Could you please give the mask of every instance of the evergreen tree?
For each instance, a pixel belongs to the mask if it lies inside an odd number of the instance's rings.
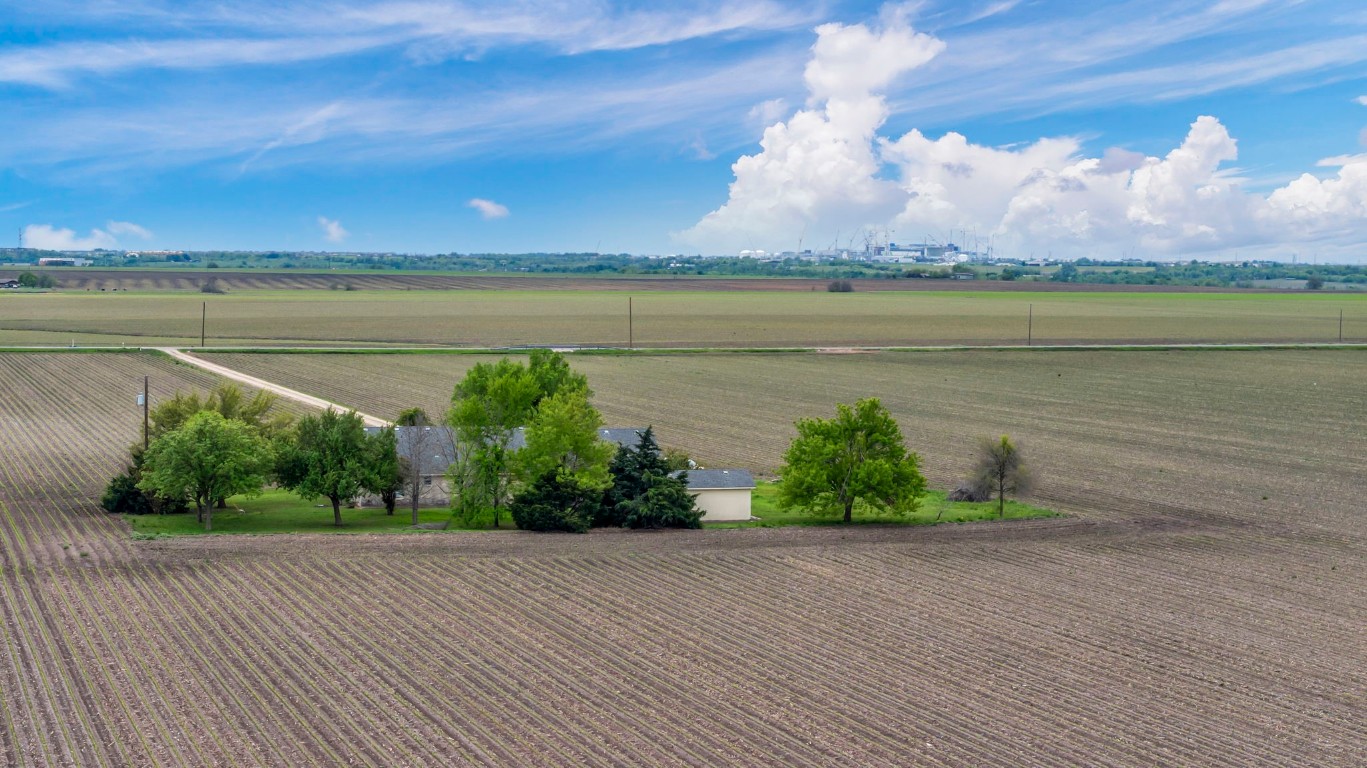
[[[676,477],[671,477],[669,466],[653,435],[653,426],[641,433],[638,445],[619,449],[609,468],[613,483],[604,496],[604,501],[594,522],[595,526],[622,526],[634,528],[652,528],[671,527],[694,528],[700,527],[701,512],[697,509],[693,496],[687,492],[686,474]]]

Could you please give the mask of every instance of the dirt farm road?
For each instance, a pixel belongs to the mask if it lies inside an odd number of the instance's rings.
[[[277,395],[319,409],[335,408],[341,411],[352,410],[336,403],[291,389],[269,381],[245,374],[225,366],[208,361],[175,348],[165,347],[157,349],[176,360],[215,374]],[[390,425],[388,421],[365,413],[357,412],[367,427],[382,427]]]

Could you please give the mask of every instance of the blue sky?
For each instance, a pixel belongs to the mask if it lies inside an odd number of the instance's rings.
[[[551,250],[712,253],[845,245],[871,231],[891,239],[990,242],[1000,255],[1309,256],[1358,262],[1367,250],[1367,5],[1345,1],[1069,2],[995,0],[893,4],[845,2],[463,2],[324,0],[294,3],[46,0],[42,3],[0,2],[0,230],[33,246],[449,252]]]

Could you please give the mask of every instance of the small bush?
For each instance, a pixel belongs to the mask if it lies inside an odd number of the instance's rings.
[[[116,514],[150,514],[155,511],[150,500],[137,485],[137,479],[130,474],[126,473],[114,477],[109,483],[101,499],[101,505],[106,511]]]
[[[838,280],[834,280],[828,283],[827,288],[828,292],[854,292],[854,287],[850,280],[840,279]]]
[[[679,471],[689,469],[692,460],[688,453],[680,449],[672,448],[667,448],[663,450],[663,455],[666,466],[671,471]]]
[[[687,490],[686,481],[680,478],[665,476],[649,476],[647,480],[650,487],[641,497],[617,505],[625,527],[636,529],[684,528],[689,529],[701,528],[702,511],[697,508],[694,498]]]
[[[543,475],[512,499],[508,508],[518,529],[543,532],[558,531],[578,533],[587,532],[600,505],[601,491],[582,487],[571,478],[560,476],[558,472],[552,471]]]
[[[210,277],[201,283],[200,293],[211,294],[223,294],[227,292],[220,287],[216,277]]]

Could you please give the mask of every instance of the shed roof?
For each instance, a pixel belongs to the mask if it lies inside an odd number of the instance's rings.
[[[756,484],[750,472],[744,469],[696,469],[687,471],[687,482],[689,490],[754,489]]]

